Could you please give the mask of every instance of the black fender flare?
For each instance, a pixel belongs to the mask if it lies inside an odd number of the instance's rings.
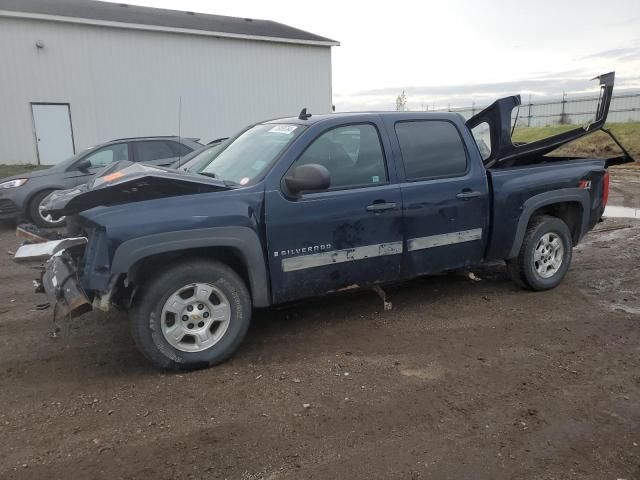
[[[253,303],[257,307],[265,307],[271,304],[268,275],[264,255],[259,237],[256,232],[247,227],[213,227],[208,228],[161,233],[140,237],[123,242],[115,251],[111,268],[112,274],[119,275],[129,273],[131,267],[144,258],[157,254],[197,248],[216,247],[231,247],[239,252],[246,266],[248,274]]]
[[[587,190],[579,188],[564,188],[535,195],[524,202],[512,246],[510,250],[508,258],[514,258],[518,256],[529,222],[533,213],[542,207],[548,206],[554,204],[572,202],[579,203],[582,208],[581,226],[579,239],[583,237],[588,230],[588,226],[590,214],[590,196]]]

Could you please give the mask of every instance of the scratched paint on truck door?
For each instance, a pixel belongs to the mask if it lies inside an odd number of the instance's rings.
[[[401,185],[404,204],[403,217],[407,246],[403,267],[407,276],[419,275],[458,267],[481,261],[484,251],[483,233],[486,229],[489,201],[489,194],[486,178],[482,173],[479,160],[471,161],[471,154],[478,155],[466,149],[460,133],[452,122],[439,120],[398,121],[389,125],[396,133],[401,154],[405,180]]]
[[[270,270],[272,279],[272,291],[276,302],[287,301],[337,290],[355,284],[363,286],[376,282],[390,281],[399,277],[403,245],[400,192],[398,186],[390,181],[384,147],[381,142],[378,126],[370,123],[334,127],[318,135],[292,166],[314,164],[324,166],[330,172],[331,186],[329,191],[304,194],[296,198],[283,191],[267,192],[266,204]]]

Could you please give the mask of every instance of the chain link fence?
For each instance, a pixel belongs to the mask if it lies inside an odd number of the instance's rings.
[[[561,100],[538,102],[530,100],[512,111],[512,120],[517,122],[517,127],[536,127],[561,124],[586,124],[594,119],[599,99],[598,95],[579,97],[570,97],[565,95]],[[611,103],[607,119],[607,123],[640,122],[640,92],[614,94]],[[481,111],[485,106],[473,105],[469,107],[439,109],[435,111],[447,111],[460,113],[467,119]]]

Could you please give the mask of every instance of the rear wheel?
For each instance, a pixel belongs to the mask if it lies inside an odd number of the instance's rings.
[[[219,262],[204,260],[189,260],[174,265],[142,288],[142,292],[130,313],[130,320],[133,337],[140,350],[156,367],[165,369],[184,370],[208,367],[223,362],[237,350],[249,327],[251,315],[251,301],[249,293],[242,279],[228,266]]]
[[[543,215],[535,218],[531,221],[527,229],[518,257],[507,262],[510,273],[514,281],[523,288],[539,291],[554,288],[562,281],[569,268],[572,256],[572,240],[569,228],[560,218]]]
[[[44,199],[55,190],[45,190],[34,195],[29,204],[29,217],[37,226],[45,228],[54,228],[62,226],[65,224],[66,220],[64,216],[54,220],[50,214],[44,214],[43,207]]]

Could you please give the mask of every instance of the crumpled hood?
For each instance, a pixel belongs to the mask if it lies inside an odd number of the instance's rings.
[[[88,183],[71,189],[54,191],[43,201],[43,209],[45,213],[57,217],[75,214],[99,206],[116,205],[169,197],[225,190],[230,188],[222,181],[201,175],[127,161],[119,161],[107,167],[99,173]]]

